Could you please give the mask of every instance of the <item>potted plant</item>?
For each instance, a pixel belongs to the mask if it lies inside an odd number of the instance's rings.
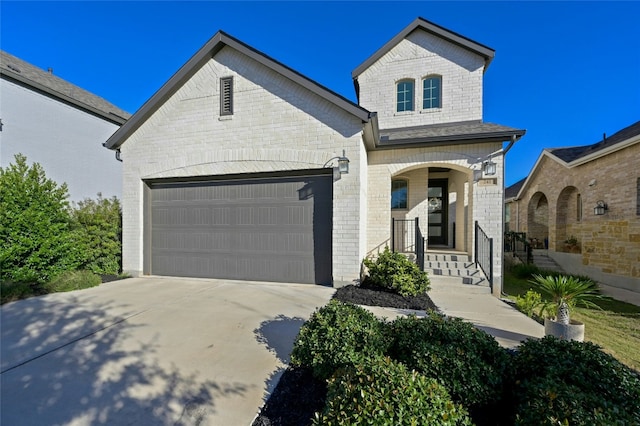
[[[571,253],[580,253],[581,249],[580,244],[578,240],[575,236],[572,235],[564,241],[564,251]]]
[[[545,276],[536,274],[531,281],[540,291],[551,298],[545,303],[542,310],[545,314],[545,335],[552,335],[560,339],[584,341],[584,323],[570,320],[570,313],[576,305],[601,309],[593,302],[603,298],[600,293],[597,284],[592,280],[562,275],[555,276],[551,275]]]

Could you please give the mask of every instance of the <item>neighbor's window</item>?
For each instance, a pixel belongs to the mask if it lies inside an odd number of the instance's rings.
[[[441,76],[429,76],[423,80],[423,109],[441,108],[441,94],[442,80]]]
[[[582,220],[583,213],[582,204],[581,194],[577,194],[577,200],[576,207],[577,213],[576,218],[577,222],[581,222]]]
[[[413,97],[414,99],[414,82],[411,80],[404,80],[397,83],[397,112],[412,111],[414,110]]]
[[[408,184],[407,180],[401,179],[396,180],[392,180],[391,197],[391,209],[407,209],[408,191]]]
[[[637,179],[637,215],[640,215],[640,177],[638,178]]]
[[[511,215],[511,203],[507,203],[505,206],[505,230],[508,232],[510,229]]]
[[[221,116],[233,114],[233,77],[225,77],[220,79],[220,114]]]

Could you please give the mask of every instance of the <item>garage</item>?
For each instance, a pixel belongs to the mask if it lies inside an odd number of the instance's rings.
[[[332,175],[314,174],[310,171],[290,175],[255,174],[249,177],[187,181],[158,180],[147,183],[145,210],[149,213],[145,225],[145,273],[155,275],[301,283],[332,285]]]

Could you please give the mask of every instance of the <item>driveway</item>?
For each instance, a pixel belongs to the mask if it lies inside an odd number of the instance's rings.
[[[327,303],[335,289],[320,286],[153,277],[128,279],[104,284],[93,289],[48,295],[7,304],[1,307],[0,423],[8,425],[70,424],[75,425],[115,424],[122,425],[249,425],[283,371],[299,328],[315,309]]]

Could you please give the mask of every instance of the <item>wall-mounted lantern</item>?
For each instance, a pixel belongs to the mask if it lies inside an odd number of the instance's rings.
[[[607,210],[608,212],[608,207],[606,203],[602,200],[598,200],[594,209],[594,214],[597,215],[604,215]]]
[[[327,167],[333,160],[337,160],[338,163],[338,167],[334,167],[334,175],[336,175],[336,170],[340,175],[344,174],[348,174],[349,172],[349,160],[345,155],[345,150],[343,150],[343,152],[342,156],[337,156],[330,159],[325,163],[324,167]]]
[[[497,170],[497,166],[495,162],[494,163],[490,157],[489,160],[484,162],[483,165],[483,171],[485,175],[490,176],[495,175]]]

